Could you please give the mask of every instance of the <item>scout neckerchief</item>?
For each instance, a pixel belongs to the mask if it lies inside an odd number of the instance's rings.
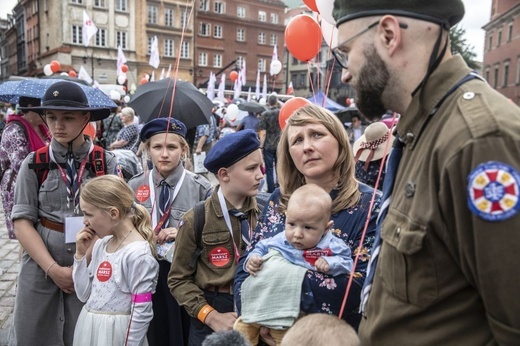
[[[79,192],[89,155],[93,151],[94,147],[93,143],[91,141],[90,145],[89,150],[87,154],[82,161],[79,167],[79,170],[76,169],[74,158],[72,151],[67,151],[66,166],[66,171],[56,162],[52,148],[49,148],[49,157],[50,161],[55,163],[59,170],[61,178],[65,184],[67,191],[68,195],[67,200],[67,208],[71,208],[71,201],[72,203],[72,209],[77,213],[75,209],[79,204]]]
[[[235,253],[235,258],[237,265],[240,257],[239,249],[234,239],[233,230],[230,220],[230,212],[228,211],[226,202],[222,192],[222,190],[219,186],[219,189],[217,193],[219,200],[220,205],[225,222],[229,230],[232,240]],[[246,215],[245,218],[239,219],[241,223],[241,230],[242,238],[244,238],[244,232],[249,232],[249,226]],[[240,213],[244,216],[246,214]]]
[[[186,174],[186,169],[182,169],[182,174],[175,187],[173,194],[170,194],[169,200],[159,221],[157,221],[157,213],[153,209],[156,204],[155,191],[155,185],[153,182],[152,174],[148,173],[149,186],[154,188],[150,188],[150,196],[152,203],[152,213],[151,211],[152,219],[152,226],[156,234],[159,233],[165,223],[168,219],[170,214],[170,209],[171,205],[175,199],[178,194],[181,187]]]

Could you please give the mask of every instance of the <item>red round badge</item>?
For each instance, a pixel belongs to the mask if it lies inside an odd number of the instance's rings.
[[[150,187],[147,185],[142,185],[138,187],[135,193],[135,196],[138,201],[142,203],[148,199],[150,195]]]
[[[320,257],[325,256],[329,256],[333,255],[331,249],[327,248],[328,249],[318,249],[304,250],[303,252],[303,256],[306,262],[308,262],[310,265],[315,266],[315,263]]]
[[[214,265],[218,267],[221,267],[227,264],[230,260],[230,253],[226,248],[222,247],[219,247],[212,249],[209,254],[209,261]]]
[[[108,261],[104,261],[98,267],[96,275],[97,275],[97,279],[101,282],[105,282],[109,280],[112,274],[112,267],[110,263]]]

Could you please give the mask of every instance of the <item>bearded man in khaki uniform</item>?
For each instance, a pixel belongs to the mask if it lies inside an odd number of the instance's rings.
[[[335,0],[333,15],[339,30],[338,45],[333,52],[343,69],[342,79],[353,86],[357,93],[356,105],[366,117],[372,119],[392,110],[402,114],[396,130],[402,154],[395,178],[387,215],[379,229],[380,248],[376,243],[372,255],[374,259],[373,281],[367,278],[365,302],[360,330],[362,345],[520,345],[520,281],[517,277],[520,266],[519,246],[520,242],[520,109],[494,90],[469,69],[460,56],[451,54],[448,30],[465,15],[462,0]]]

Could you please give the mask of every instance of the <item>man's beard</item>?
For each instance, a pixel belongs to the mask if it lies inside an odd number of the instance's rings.
[[[382,99],[383,93],[387,87],[390,76],[387,66],[377,53],[373,45],[364,50],[365,62],[361,70],[358,78],[358,82],[355,86],[356,94],[356,105],[361,113],[370,121],[379,120],[385,114],[388,109],[384,104]]]

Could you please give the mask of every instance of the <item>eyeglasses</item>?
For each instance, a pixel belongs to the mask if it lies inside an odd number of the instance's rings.
[[[353,36],[344,41],[336,47],[331,50],[336,60],[340,65],[344,69],[348,69],[348,61],[347,54],[341,48],[349,42],[367,32],[371,29],[377,26],[380,22],[379,20],[369,25],[369,26]],[[404,23],[399,23],[399,27],[403,29],[407,29],[408,25]]]

